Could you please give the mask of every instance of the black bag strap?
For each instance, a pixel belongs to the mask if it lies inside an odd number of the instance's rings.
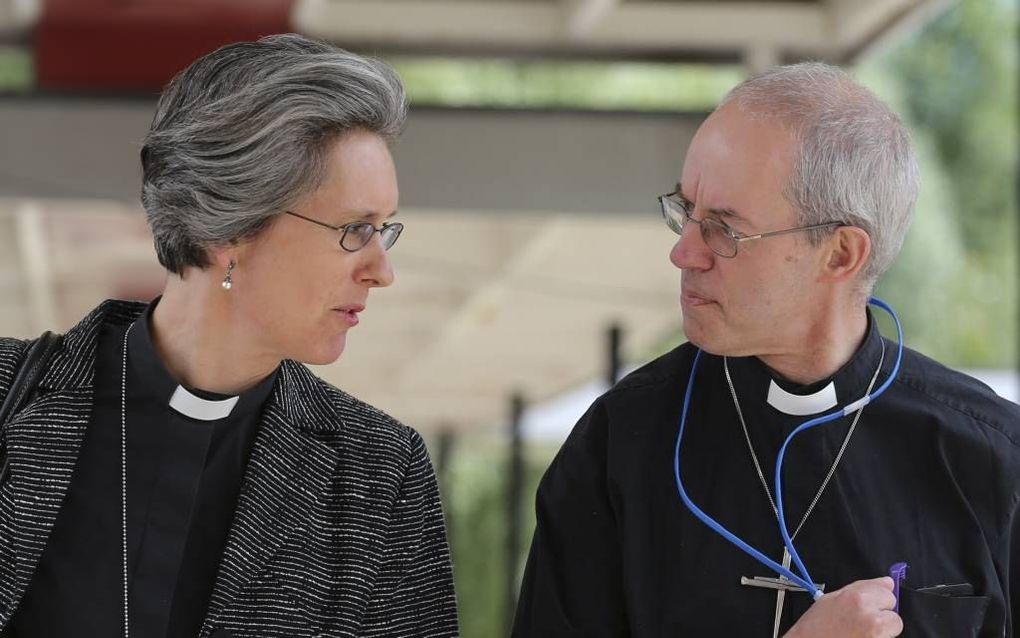
[[[26,405],[33,396],[53,354],[60,348],[63,340],[62,335],[46,331],[32,344],[15,374],[14,378],[0,409],[0,483],[2,483],[8,471],[8,457],[5,444],[6,425],[11,418]]]

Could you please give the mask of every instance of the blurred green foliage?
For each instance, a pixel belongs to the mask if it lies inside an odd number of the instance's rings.
[[[0,47],[0,93],[19,93],[28,91],[32,87],[34,79],[34,73],[31,54],[28,50],[15,47]]]
[[[677,111],[709,111],[743,75],[740,66],[627,62],[568,61],[459,58],[393,58],[388,59],[400,75],[415,106],[433,105],[467,107],[552,108],[596,110]]]
[[[475,435],[463,443],[452,464],[447,483],[441,487],[446,507],[460,614],[462,638],[486,638],[506,635],[507,601],[506,583],[508,530],[508,508],[506,496],[509,463],[507,442],[499,438],[483,438]],[[519,504],[521,520],[521,538],[517,578],[522,575],[535,523],[534,498],[540,478],[555,454],[558,444],[525,444],[524,453],[526,464],[522,500]]]
[[[858,77],[892,105],[910,127],[922,166],[922,188],[915,219],[898,261],[878,286],[876,293],[889,299],[901,312],[908,345],[953,366],[1009,368],[1017,367],[1017,207],[1016,188],[1018,155],[1017,46],[1017,9],[1013,3],[983,0],[963,0],[913,37],[860,66]]]

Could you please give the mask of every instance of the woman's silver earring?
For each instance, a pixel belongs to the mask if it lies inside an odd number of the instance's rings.
[[[233,284],[232,279],[232,272],[236,265],[235,261],[231,260],[228,265],[227,271],[225,276],[222,282],[223,289],[227,290],[231,290]]]

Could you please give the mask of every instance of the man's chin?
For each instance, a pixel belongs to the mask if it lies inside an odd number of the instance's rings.
[[[727,352],[725,348],[710,342],[697,341],[693,339],[689,339],[690,344],[691,343],[704,352],[708,354],[719,356],[731,356],[729,352]]]
[[[708,354],[719,356],[742,356],[737,350],[732,343],[728,343],[717,335],[706,334],[697,330],[693,330],[687,331],[685,326],[685,334],[687,341],[701,350]]]
[[[714,349],[718,347],[717,339],[713,339],[713,335],[709,334],[700,323],[691,318],[685,314],[682,328],[687,341],[702,350],[711,354],[715,354]]]

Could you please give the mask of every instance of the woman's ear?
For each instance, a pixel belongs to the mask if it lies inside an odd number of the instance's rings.
[[[225,269],[229,267],[231,263],[237,264],[238,254],[238,247],[235,243],[231,242],[207,249],[207,254],[212,267],[218,269]]]

